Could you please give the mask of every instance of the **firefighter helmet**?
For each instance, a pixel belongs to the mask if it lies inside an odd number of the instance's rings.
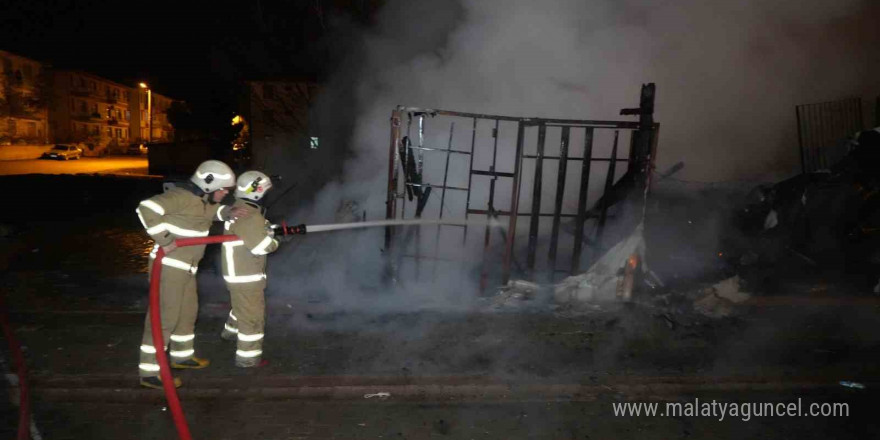
[[[264,197],[266,193],[272,186],[271,179],[264,173],[257,171],[247,171],[240,176],[237,181],[237,185],[234,194],[236,198],[246,199],[254,201],[258,201]]]
[[[190,179],[192,182],[206,193],[211,193],[222,188],[232,187],[235,183],[235,175],[231,168],[223,162],[215,160],[208,160],[200,164]]]

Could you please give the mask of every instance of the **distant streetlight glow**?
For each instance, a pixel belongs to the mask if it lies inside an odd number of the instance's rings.
[[[236,125],[242,122],[243,120],[243,118],[239,115],[237,115],[232,118],[231,125]]]
[[[141,82],[137,85],[141,88],[146,90],[147,96],[147,101],[148,123],[148,136],[147,143],[152,143],[152,115],[151,94],[151,90],[145,82]]]

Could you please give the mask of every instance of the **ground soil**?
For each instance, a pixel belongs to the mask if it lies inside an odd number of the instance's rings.
[[[880,365],[880,301],[831,279],[820,284],[808,276],[790,278],[773,297],[758,297],[738,307],[730,317],[714,320],[693,311],[684,295],[641,293],[634,305],[609,304],[579,309],[557,308],[534,299],[499,307],[490,298],[464,310],[403,310],[380,312],[337,308],[304,295],[293,286],[273,285],[267,293],[269,316],[265,348],[270,365],[255,371],[233,367],[233,346],[218,337],[230,305],[214,258],[208,257],[199,271],[200,313],[196,331],[197,354],[213,361],[207,370],[182,372],[181,399],[196,438],[322,439],[327,438],[658,438],[880,438],[880,425],[874,415]],[[126,180],[117,184],[87,183],[104,192],[78,192],[81,186],[71,187],[73,195],[93,194],[92,198],[61,201],[60,205],[80,208],[73,220],[61,211],[39,208],[28,222],[7,211],[0,219],[10,232],[2,239],[0,287],[6,295],[16,333],[25,349],[33,390],[34,420],[46,439],[110,438],[121,439],[171,438],[176,435],[161,392],[138,388],[136,365],[146,306],[146,256],[151,245],[131,211],[139,196],[154,190],[158,183],[148,180]],[[710,417],[614,417],[613,402],[689,402],[696,398],[732,402],[848,402],[849,417],[769,417],[717,420]],[[13,433],[15,409],[6,398],[0,408],[0,435]],[[865,390],[841,387],[841,379],[863,383]],[[30,184],[49,185],[60,183],[41,179]],[[9,373],[8,352],[4,348],[4,367]],[[364,397],[384,391],[391,397]]]

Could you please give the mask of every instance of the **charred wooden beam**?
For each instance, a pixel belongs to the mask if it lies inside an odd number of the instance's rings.
[[[575,234],[571,268],[571,274],[579,273],[581,250],[582,252],[583,234],[583,229],[586,217],[586,211],[591,165],[591,161],[594,131],[591,127],[585,129],[585,140],[581,173],[580,187],[579,192],[577,214],[575,225]]]
[[[534,270],[540,216],[537,215],[540,211],[542,191],[543,159],[546,137],[546,126],[540,124],[539,128],[537,146],[537,155],[535,167],[532,196],[532,214],[530,222],[528,246],[527,247],[527,266],[529,271]]]
[[[509,222],[505,253],[503,262],[502,275],[502,284],[507,284],[510,278],[510,267],[513,256],[513,251],[515,239],[518,207],[520,188],[520,178],[522,157],[524,138],[524,124],[520,122],[517,129],[517,136],[515,158],[514,172],[510,211],[512,214],[509,218]]]
[[[558,239],[560,224],[560,219],[564,196],[565,183],[566,183],[568,147],[570,134],[570,127],[562,127],[560,146],[560,154],[561,160],[559,160],[557,175],[556,195],[554,207],[554,213],[551,234],[549,254],[548,256],[551,270],[555,270],[555,265],[558,248]]]
[[[619,132],[615,131],[611,157],[612,159],[609,163],[605,184],[604,194],[609,194],[612,192],[616,168],[616,158],[618,146]],[[601,208],[601,212],[599,218],[597,228],[596,240],[600,242],[607,216],[607,210],[611,205],[607,202],[611,199],[604,198]]]

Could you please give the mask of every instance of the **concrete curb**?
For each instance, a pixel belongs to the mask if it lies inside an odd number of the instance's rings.
[[[179,392],[181,400],[229,399],[362,401],[366,403],[397,402],[510,402],[533,401],[591,401],[618,396],[648,400],[663,399],[690,393],[733,392],[773,392],[794,391],[801,393],[812,391],[844,390],[833,378],[797,378],[709,377],[611,377],[592,384],[556,383],[502,383],[479,377],[396,378],[354,377],[338,376],[293,378],[288,376],[245,377],[200,380],[190,378]],[[126,376],[123,383],[114,383],[120,376],[101,378],[95,376],[74,378],[32,378],[34,394],[38,400],[72,402],[76,401],[129,402],[163,402],[164,396],[161,392],[140,388],[134,378]],[[875,388],[872,384],[867,384],[869,390]]]

